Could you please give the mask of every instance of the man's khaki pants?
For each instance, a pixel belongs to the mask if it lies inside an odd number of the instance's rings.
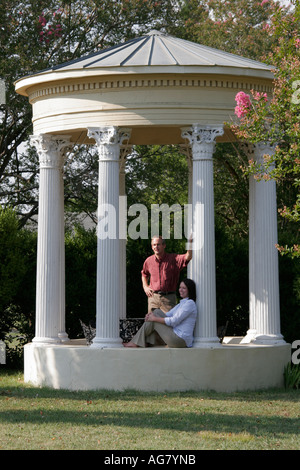
[[[155,309],[159,309],[166,313],[174,307],[175,307],[176,303],[176,294],[174,293],[168,294],[166,295],[155,293],[150,297],[148,297],[148,312]]]

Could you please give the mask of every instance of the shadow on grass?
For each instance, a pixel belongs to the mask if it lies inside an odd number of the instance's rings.
[[[180,431],[185,431],[191,433],[196,433],[206,431],[212,431],[222,433],[227,433],[231,432],[240,433],[245,432],[255,435],[259,434],[270,435],[279,434],[282,436],[287,435],[297,434],[299,430],[300,419],[278,416],[254,416],[219,414],[211,412],[200,413],[188,412],[179,413],[162,411],[158,414],[140,410],[139,412],[128,412],[92,411],[88,410],[80,411],[50,410],[47,409],[41,413],[39,409],[31,410],[26,409],[24,410],[9,410],[0,412],[0,422],[10,424],[22,423],[39,424],[43,425],[55,423],[57,425],[61,424],[75,426],[110,426],[127,427]]]
[[[288,403],[295,403],[299,401],[300,391],[294,390],[286,391],[282,389],[230,393],[226,394],[209,391],[198,392],[148,393],[129,390],[121,392],[103,390],[95,391],[80,391],[56,390],[31,386],[23,383],[23,375],[0,370],[0,401],[7,401],[0,413],[0,423],[5,424],[13,423],[50,424],[62,424],[96,426],[111,426],[182,431],[193,433],[208,431],[221,432],[245,432],[255,435],[259,434],[272,435],[279,434],[288,436],[299,432],[300,418],[264,414],[264,408],[269,402]],[[259,411],[256,415],[255,408],[250,412],[243,414],[243,403],[256,403]],[[56,401],[65,400],[64,406],[60,405],[51,410],[43,400],[52,400],[54,406]],[[68,410],[73,401],[82,401],[87,405],[79,410],[74,409]],[[172,400],[171,409],[176,407],[176,411],[168,410],[164,405],[164,400]],[[192,411],[181,406],[182,399],[191,406]],[[138,411],[126,410],[125,402],[128,406],[139,407]],[[34,400],[35,406],[31,409],[26,400]],[[227,405],[236,407],[234,413],[228,412]],[[110,409],[117,403],[119,409],[115,411]],[[15,405],[9,407],[11,398]],[[125,407],[120,410],[123,402]],[[231,404],[227,402],[236,402]]]
[[[108,390],[104,389],[98,390],[73,391],[62,389],[53,389],[49,387],[37,387],[30,384],[24,383],[22,371],[10,370],[0,366],[0,396],[14,396],[25,399],[39,396],[39,398],[62,398],[75,400],[102,399],[114,399],[123,401],[140,400],[144,400],[148,398],[168,396],[168,397],[199,398],[214,400],[219,400],[234,401],[236,400],[249,402],[277,400],[291,402],[298,402],[300,398],[300,390],[279,388],[264,390],[228,392],[217,392],[212,390],[194,391],[166,392],[147,392],[128,389],[121,391]],[[3,377],[3,385],[1,383]],[[7,383],[11,380],[11,384]]]

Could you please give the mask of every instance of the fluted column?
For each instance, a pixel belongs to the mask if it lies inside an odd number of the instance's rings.
[[[36,321],[34,342],[43,343],[60,343],[68,340],[65,330],[65,260],[64,237],[64,200],[63,177],[64,151],[70,146],[69,138],[64,136],[56,137],[50,135],[42,134],[31,137],[31,142],[36,148],[39,156],[40,166],[39,199],[38,230],[37,263],[36,298]]]
[[[185,155],[187,161],[188,169],[188,197],[187,212],[185,208],[185,218],[184,222],[185,226],[185,237],[189,240],[192,235],[193,229],[193,216],[192,212],[193,194],[193,166],[192,151],[190,146],[188,142],[185,144],[180,146],[181,153]],[[189,263],[187,267],[187,277],[191,279],[191,269],[192,263]],[[187,249],[190,249],[189,241],[186,246]],[[182,131],[185,132],[185,130]]]
[[[92,347],[118,347],[122,345],[119,333],[120,301],[119,293],[120,285],[120,253],[119,230],[119,171],[120,147],[123,141],[129,139],[129,130],[121,130],[116,127],[107,127],[103,128],[88,128],[88,136],[95,139],[98,150],[99,158],[98,210],[97,253],[97,281],[96,304],[96,336],[93,341]]]
[[[215,252],[214,219],[213,158],[216,137],[223,134],[223,126],[206,126],[194,125],[191,129],[182,129],[182,137],[187,139],[190,143],[192,150],[192,158],[193,166],[192,170],[193,180],[192,196],[193,214],[193,258],[191,262],[190,274],[191,278],[195,281],[197,289],[197,298],[198,318],[195,329],[194,347],[218,346],[220,344],[217,336],[216,307]]]
[[[127,300],[126,291],[126,254],[127,232],[127,199],[126,195],[125,174],[125,168],[126,158],[132,147],[127,145],[122,147],[120,153],[119,180],[120,208],[119,206],[120,215],[119,219],[120,225],[119,231],[120,237],[120,319],[126,319],[126,298]]]
[[[243,342],[253,342],[263,344],[270,344],[285,343],[280,332],[280,312],[279,285],[278,252],[276,248],[277,240],[277,214],[276,191],[276,183],[269,175],[266,166],[265,178],[259,179],[253,176],[250,177],[249,186],[249,329]],[[272,155],[275,148],[263,143],[245,146],[248,156],[260,164],[264,165],[264,155]]]

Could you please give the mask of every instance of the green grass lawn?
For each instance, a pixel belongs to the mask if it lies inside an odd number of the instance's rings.
[[[118,392],[105,391],[85,392],[72,392],[35,387],[24,383],[22,372],[8,372],[4,366],[0,366],[0,450],[81,450],[85,449],[106,450],[223,450],[270,450],[300,450],[300,421],[299,390],[274,390],[251,392],[241,392],[228,394],[212,392],[144,393],[132,391]]]

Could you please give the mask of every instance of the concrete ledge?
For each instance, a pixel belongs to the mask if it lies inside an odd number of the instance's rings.
[[[141,391],[151,391],[158,392],[215,390],[221,392],[232,392],[240,390],[253,390],[284,386],[283,373],[285,365],[291,360],[291,348],[289,344],[269,346],[243,345],[222,345],[215,348],[200,348],[178,349],[161,348],[133,349],[127,348],[102,349],[92,348],[79,341],[72,341],[65,345],[41,345],[33,343],[25,345],[25,381],[37,386],[47,386],[57,389],[82,390],[92,390],[103,389],[118,390],[133,389]]]

